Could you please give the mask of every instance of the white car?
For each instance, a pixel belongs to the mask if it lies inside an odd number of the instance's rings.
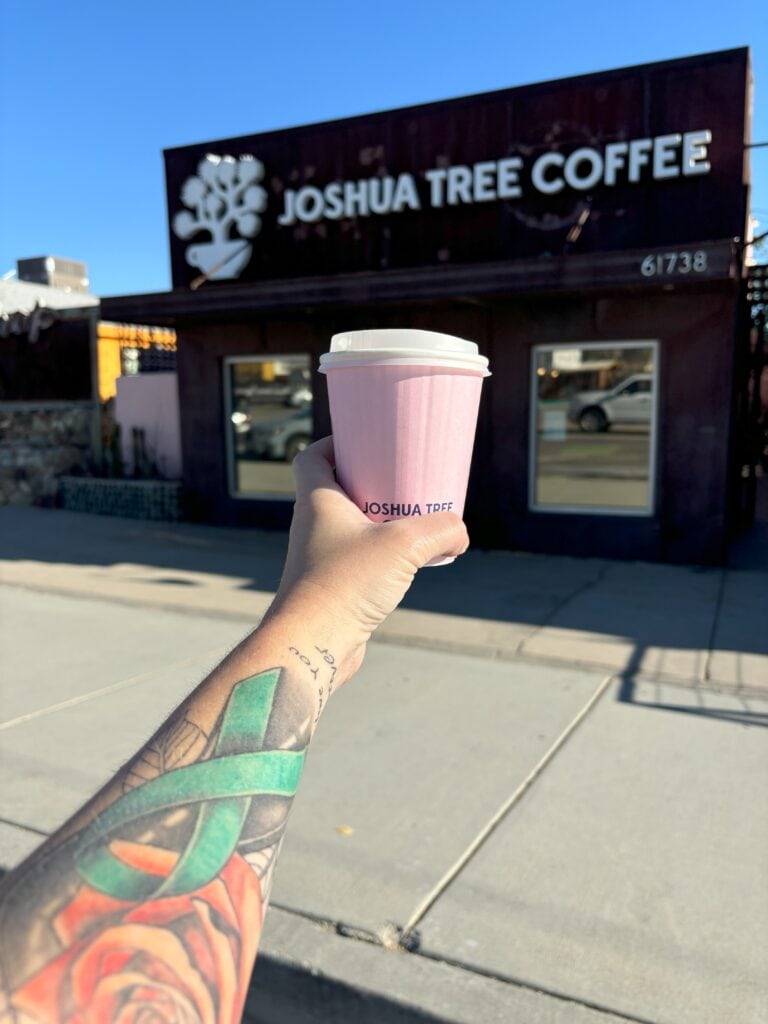
[[[608,430],[613,424],[650,424],[653,407],[653,375],[646,373],[638,373],[627,378],[609,390],[580,392],[574,396],[569,405],[568,418],[586,432],[602,432]]]

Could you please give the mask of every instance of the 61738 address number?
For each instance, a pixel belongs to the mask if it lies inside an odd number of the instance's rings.
[[[700,250],[688,251],[667,252],[647,255],[641,262],[640,271],[644,277],[669,276],[703,273],[707,271],[708,265],[707,252]]]

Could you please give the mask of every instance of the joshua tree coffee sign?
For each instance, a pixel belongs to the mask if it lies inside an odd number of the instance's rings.
[[[255,237],[261,229],[260,214],[266,209],[268,198],[265,189],[258,184],[264,174],[264,165],[250,154],[236,158],[209,154],[200,161],[196,174],[187,179],[182,188],[180,197],[185,208],[174,215],[172,229],[180,239],[204,238],[188,246],[185,254],[187,263],[203,272],[211,280],[236,278],[251,259],[251,244],[244,244],[242,240]]]
[[[181,288],[202,275],[210,282],[321,275],[370,270],[553,256],[730,238],[741,233],[744,221],[743,152],[747,79],[747,50],[737,50],[315,125],[170,150],[165,153],[174,285]]]

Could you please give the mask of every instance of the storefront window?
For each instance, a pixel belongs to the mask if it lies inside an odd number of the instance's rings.
[[[658,345],[653,341],[645,341],[535,347],[533,352],[532,391],[530,505],[533,510],[651,515],[654,504]]]
[[[313,431],[310,356],[297,354],[275,356],[231,358],[225,360],[224,373],[226,429],[230,492],[238,496],[293,498],[294,488],[291,464],[295,455],[311,442]]]

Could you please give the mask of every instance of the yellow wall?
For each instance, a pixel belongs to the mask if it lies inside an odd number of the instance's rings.
[[[116,380],[121,374],[120,341],[98,337],[98,373],[99,395],[101,401],[105,401],[116,396]]]
[[[157,347],[167,350],[176,351],[176,332],[168,328],[133,325],[105,322],[99,322],[97,328],[98,350],[98,376],[100,401],[106,401],[116,395],[116,381],[122,371],[121,352],[123,348],[143,348]]]

